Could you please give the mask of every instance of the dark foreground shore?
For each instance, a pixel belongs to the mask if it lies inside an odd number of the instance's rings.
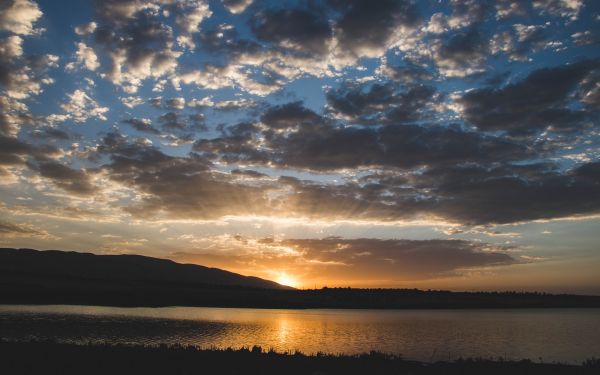
[[[145,374],[287,374],[317,374],[321,375],[338,374],[350,375],[355,374],[381,375],[386,374],[493,374],[600,374],[600,360],[589,360],[580,365],[537,363],[525,360],[518,361],[471,359],[446,362],[425,363],[405,360],[398,356],[373,352],[360,355],[339,355],[266,352],[257,347],[250,349],[201,349],[194,347],[172,346],[135,346],[62,344],[50,342],[30,342],[20,343],[0,341],[0,372],[7,375],[20,374]]]

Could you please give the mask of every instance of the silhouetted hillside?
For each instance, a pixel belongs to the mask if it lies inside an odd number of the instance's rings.
[[[494,308],[600,307],[600,296],[563,295],[523,292],[472,292],[424,291],[416,289],[370,289],[328,288],[308,290],[297,290],[269,281],[196,265],[185,265],[166,260],[133,255],[103,256],[71,252],[0,249],[0,304],[64,304],[120,306],[195,306],[273,308],[355,308],[386,309],[427,308],[431,309]]]
[[[82,283],[86,284],[111,283],[127,284],[132,283],[161,284],[187,284],[275,289],[288,288],[275,282],[254,277],[245,276],[215,268],[189,264],[181,264],[168,260],[136,255],[97,255],[89,253],[67,252],[54,250],[40,251],[29,249],[20,249],[0,248],[0,283],[12,282],[28,284],[39,283],[46,287],[63,284]]]

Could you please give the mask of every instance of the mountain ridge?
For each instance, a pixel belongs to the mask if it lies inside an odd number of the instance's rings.
[[[195,284],[207,286],[232,286],[265,289],[291,289],[291,287],[285,286],[272,281],[252,276],[246,276],[217,268],[213,268],[200,265],[178,263],[171,260],[131,254],[107,255],[102,255],[85,252],[54,250],[39,250],[24,248],[0,248],[0,280],[6,281],[11,276],[18,278],[26,275],[30,277],[55,279],[80,279],[88,281],[119,282],[154,282]]]

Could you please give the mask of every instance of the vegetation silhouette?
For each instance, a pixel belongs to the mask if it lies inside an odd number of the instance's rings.
[[[0,249],[0,304],[64,304],[118,306],[189,306],[268,308],[286,308],[301,309],[305,308],[400,309],[421,308],[428,309],[505,308],[592,307],[600,307],[600,296],[568,295],[558,295],[530,292],[455,292],[434,290],[402,289],[374,289],[328,288],[301,290],[285,287],[271,281],[247,277],[221,270],[192,265],[183,265],[167,260],[137,256],[103,256],[71,252],[51,251],[39,251],[24,249]]]
[[[461,359],[449,362],[426,363],[408,360],[396,355],[374,352],[357,355],[338,355],[319,353],[310,356],[299,352],[278,353],[272,350],[264,351],[259,347],[236,349],[203,349],[191,346],[172,346],[82,345],[48,342],[0,342],[0,352],[3,358],[1,365],[2,374],[64,374],[122,374],[133,375],[210,373],[215,374],[284,374],[291,375],[300,374],[343,375],[364,374],[426,375],[441,374],[525,374],[529,375],[544,374],[597,374],[600,370],[600,360],[591,359],[580,365],[552,363],[537,363],[527,360],[514,361],[501,359]]]

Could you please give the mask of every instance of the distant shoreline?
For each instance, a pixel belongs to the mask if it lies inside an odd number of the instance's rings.
[[[414,289],[364,289],[330,288],[314,290],[281,290],[201,285],[176,285],[132,283],[117,285],[113,283],[86,283],[80,280],[72,285],[54,285],[0,284],[0,305],[70,305],[128,307],[208,307],[274,309],[360,309],[364,310],[451,309],[461,310],[478,309],[539,309],[562,308],[600,308],[600,296],[556,295],[537,293],[495,292],[466,292],[426,291]]]
[[[0,353],[3,357],[2,370],[9,374],[128,374],[182,374],[210,372],[221,374],[343,374],[347,375],[358,374],[460,374],[596,374],[600,369],[600,360],[590,359],[579,365],[533,362],[529,360],[481,359],[462,359],[429,363],[407,360],[398,355],[373,352],[357,355],[337,355],[321,353],[308,355],[298,352],[281,353],[256,347],[239,349],[203,349],[191,346],[154,346],[93,344],[81,345],[43,341],[19,342],[8,342],[0,339]]]
[[[280,310],[350,310],[395,311],[418,310],[454,310],[458,311],[465,310],[479,310],[483,311],[506,310],[541,310],[564,309],[600,309],[600,306],[523,306],[501,307],[402,307],[380,307],[376,308],[370,307],[276,307],[254,306],[216,305],[181,305],[183,304],[169,305],[156,304],[150,305],[133,305],[125,304],[121,305],[111,304],[79,303],[49,303],[39,302],[16,303],[0,301],[0,306],[74,306],[97,307],[134,309],[139,308],[211,308],[234,309]]]

